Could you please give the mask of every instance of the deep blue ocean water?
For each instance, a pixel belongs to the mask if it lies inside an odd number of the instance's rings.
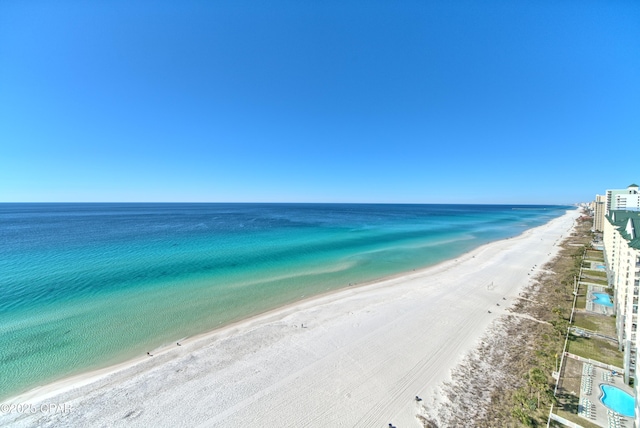
[[[72,374],[123,361],[146,351],[315,294],[431,265],[457,256],[490,241],[511,237],[565,213],[569,206],[304,204],[0,204],[0,399]]]

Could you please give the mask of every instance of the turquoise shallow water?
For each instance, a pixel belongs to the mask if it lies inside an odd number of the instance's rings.
[[[271,204],[0,204],[0,362],[3,374],[0,378],[0,399],[72,374],[118,362],[187,336],[194,335],[308,296],[434,264],[461,254],[487,242],[516,235],[564,213],[568,207],[549,206],[543,207],[458,205]]]

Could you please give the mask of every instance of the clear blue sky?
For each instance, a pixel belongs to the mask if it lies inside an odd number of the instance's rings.
[[[0,201],[263,201],[460,203],[569,203],[593,200],[594,194],[640,181],[640,2],[634,0],[374,1],[57,1],[3,0],[0,4]]]

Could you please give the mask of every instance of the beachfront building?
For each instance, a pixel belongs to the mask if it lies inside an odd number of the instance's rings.
[[[637,384],[640,382],[634,382],[634,406],[635,420],[633,426],[637,428],[640,427],[640,385]],[[638,353],[638,342],[636,342],[636,355],[640,355]]]
[[[605,219],[606,203],[606,195],[596,195],[596,198],[592,205],[592,209],[594,217],[594,231],[599,232],[603,232],[604,223]]]
[[[630,378],[635,376],[635,364],[637,352],[637,332],[638,302],[640,283],[640,211],[618,210],[611,210],[606,217],[603,229],[604,254],[607,267],[608,282],[610,286],[614,288],[614,303],[616,314],[616,327],[620,349],[624,354],[625,382],[629,382]]]
[[[614,210],[627,210],[640,211],[640,197],[639,186],[636,184],[631,184],[625,189],[611,189],[606,191],[606,210],[605,214],[607,215]]]

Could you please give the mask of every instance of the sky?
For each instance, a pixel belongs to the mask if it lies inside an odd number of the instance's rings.
[[[640,182],[640,2],[631,0],[327,1],[213,1],[43,1],[5,0],[0,3],[0,202],[323,202],[561,204],[592,201],[595,194]]]

